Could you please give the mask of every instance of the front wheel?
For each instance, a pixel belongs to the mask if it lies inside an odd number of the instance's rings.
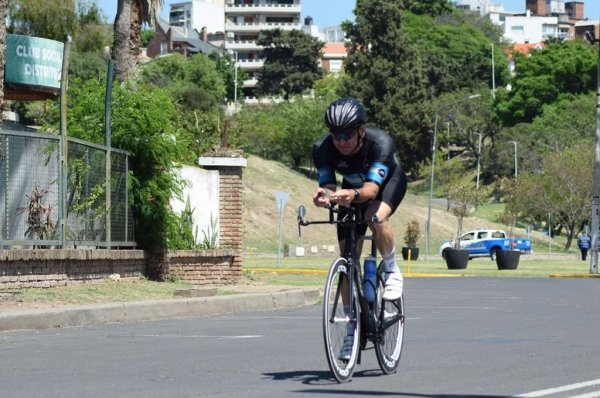
[[[323,313],[323,332],[325,349],[329,367],[337,381],[341,383],[349,381],[353,374],[359,355],[360,329],[360,312],[356,285],[351,298],[349,286],[350,265],[346,259],[339,258],[333,262],[329,271],[324,290]]]
[[[405,315],[404,310],[404,295],[397,300],[389,301],[382,300],[384,288],[383,281],[379,277],[377,300],[377,312],[379,319],[379,324],[378,331],[375,342],[376,356],[381,369],[386,374],[390,374],[395,372],[399,364],[403,345]]]

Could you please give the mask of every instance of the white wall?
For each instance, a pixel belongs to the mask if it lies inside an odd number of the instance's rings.
[[[202,243],[204,238],[203,231],[212,233],[211,218],[217,221],[216,226],[216,233],[218,234],[220,230],[219,209],[219,172],[216,170],[208,170],[200,168],[188,166],[184,166],[178,171],[181,178],[189,182],[188,186],[183,189],[182,200],[171,198],[171,205],[174,211],[179,214],[185,209],[185,201],[189,196],[192,212],[193,210],[194,231],[198,231],[196,238],[196,243]]]
[[[558,34],[558,17],[545,17],[528,15],[526,16],[506,16],[504,28],[504,37],[514,43],[535,43],[540,42],[550,37],[556,37]]]

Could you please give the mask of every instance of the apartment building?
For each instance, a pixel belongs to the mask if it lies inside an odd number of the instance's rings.
[[[224,47],[237,61],[238,67],[246,72],[249,77],[244,83],[244,90],[246,97],[254,97],[253,90],[258,81],[258,73],[263,64],[259,54],[262,49],[256,42],[260,31],[278,28],[284,30],[301,29],[301,0],[193,0],[170,5],[169,24],[192,36],[198,36],[199,32],[206,32],[210,35],[224,33],[224,39],[223,43],[212,43]]]
[[[477,12],[488,17],[493,22],[503,28],[505,40],[514,43],[535,43],[551,38],[557,38],[568,39],[573,38],[577,35],[575,27],[578,22],[584,20],[584,3],[580,1],[550,0],[523,0],[526,9],[525,13],[506,12],[500,4],[493,3],[488,0],[458,0],[455,6]]]
[[[225,26],[226,38],[225,47],[235,54],[239,67],[247,72],[249,79],[244,82],[244,89],[247,96],[252,96],[252,89],[258,83],[258,73],[263,64],[259,54],[262,48],[256,42],[260,31],[278,28],[282,30],[301,30],[301,0],[226,0],[225,7]]]

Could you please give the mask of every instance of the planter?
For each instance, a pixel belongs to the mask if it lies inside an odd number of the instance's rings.
[[[469,253],[467,250],[457,249],[445,249],[444,256],[448,269],[463,269],[467,268],[468,263],[469,259]]]
[[[517,250],[503,250],[497,252],[496,261],[498,270],[512,270],[517,269],[519,263],[520,257],[521,252]]]
[[[417,247],[410,248],[406,247],[402,247],[402,256],[403,260],[407,261],[409,254],[409,249],[410,251],[410,260],[413,261],[418,260],[419,248]]]

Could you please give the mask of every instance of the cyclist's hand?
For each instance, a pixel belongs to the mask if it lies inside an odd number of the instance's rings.
[[[337,205],[344,206],[349,206],[354,199],[355,198],[355,194],[354,190],[348,189],[341,189],[331,194],[329,200],[334,201],[339,204]]]
[[[330,204],[330,199],[329,192],[330,191],[323,188],[318,188],[316,192],[313,196],[313,202],[316,206],[320,207],[324,207]]]

